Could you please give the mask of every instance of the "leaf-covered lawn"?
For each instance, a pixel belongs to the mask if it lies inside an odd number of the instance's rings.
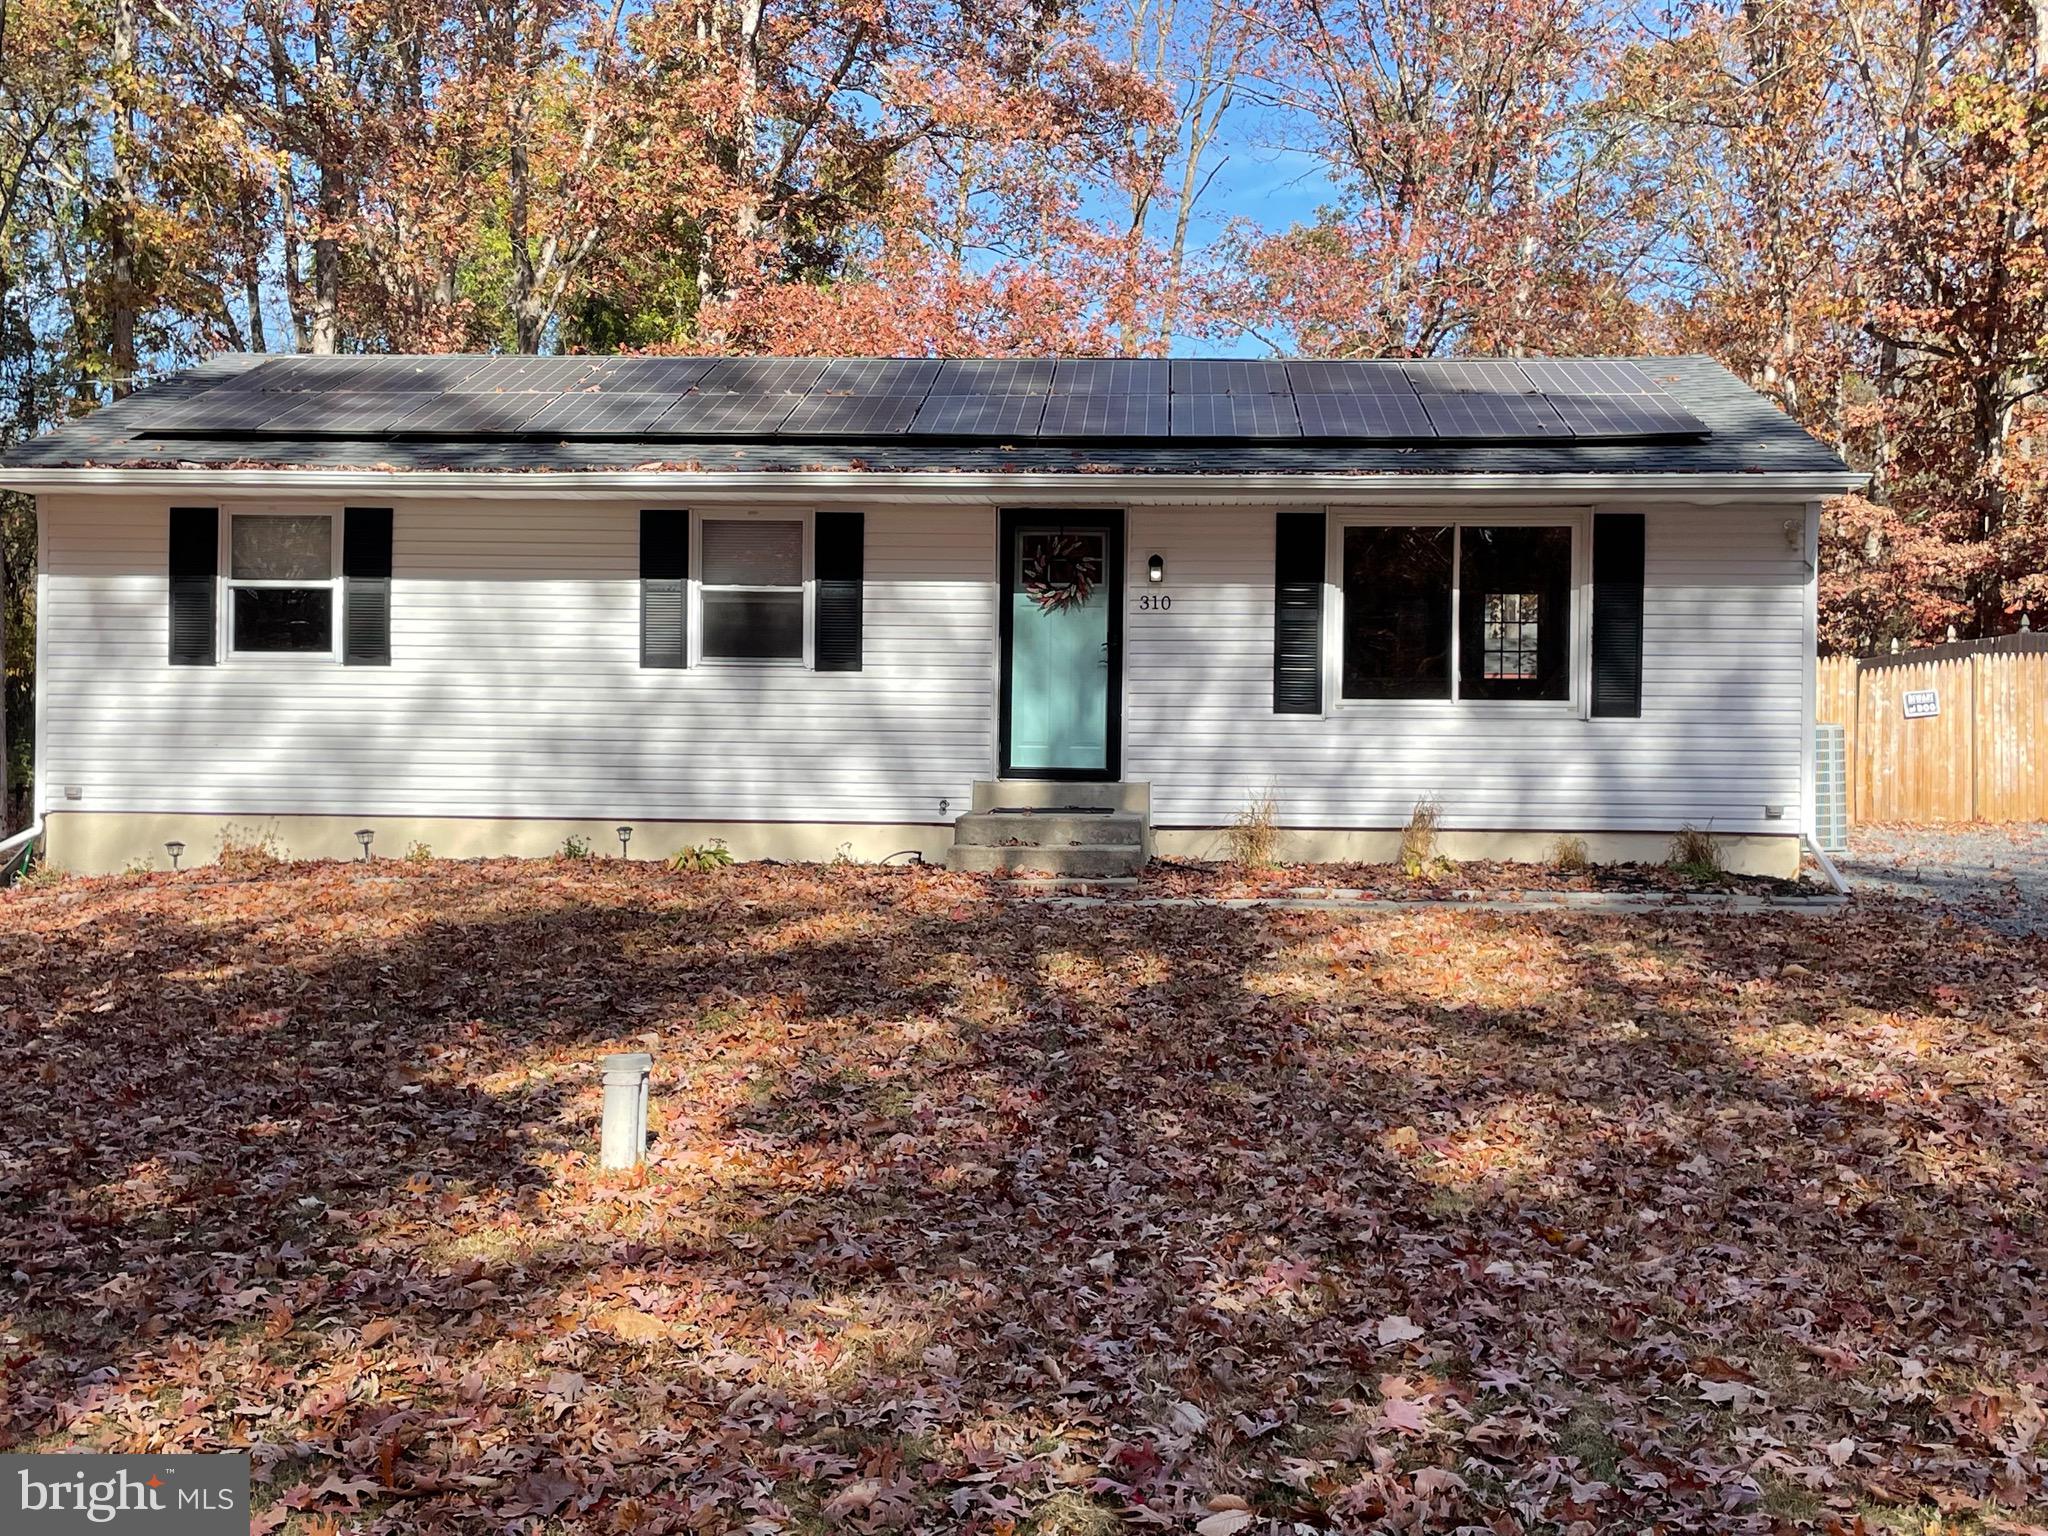
[[[748,866],[697,877],[611,863],[299,866],[233,880],[212,873],[82,882],[0,898],[0,1448],[254,1448],[262,1529],[345,1530],[1098,1532],[1123,1522],[1197,1531],[2022,1530],[2048,1523],[2048,1297],[2042,1289],[2048,985],[2040,946],[1872,901],[1836,919],[1283,913],[1003,903],[963,876]],[[656,1146],[644,1179],[598,1173],[596,1056],[642,1045],[656,1052]]]

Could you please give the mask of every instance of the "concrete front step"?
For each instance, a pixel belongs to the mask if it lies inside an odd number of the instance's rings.
[[[971,812],[1016,809],[1092,808],[1148,816],[1150,807],[1149,782],[1065,782],[1041,780],[1017,779],[975,782],[972,790]]]
[[[975,812],[955,819],[955,843],[959,846],[988,846],[1021,845],[1045,848],[1081,845],[1145,847],[1146,829],[1144,817],[1123,812],[1049,809]]]
[[[1148,861],[1143,845],[1080,844],[1057,846],[999,846],[956,844],[946,855],[947,867],[964,872],[1031,875],[1093,880],[1135,877]]]

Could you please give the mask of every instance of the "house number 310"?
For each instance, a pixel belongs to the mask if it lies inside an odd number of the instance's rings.
[[[1148,593],[1140,595],[1138,602],[1140,611],[1169,611],[1172,604],[1172,596],[1165,594]]]

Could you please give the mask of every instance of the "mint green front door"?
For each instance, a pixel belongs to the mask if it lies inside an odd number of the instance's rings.
[[[1110,523],[1084,520],[1058,523],[1014,517],[1006,520],[1004,775],[1095,780],[1116,777],[1116,693],[1120,643],[1119,528]]]

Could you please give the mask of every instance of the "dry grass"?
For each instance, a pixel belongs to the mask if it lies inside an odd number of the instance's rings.
[[[1438,832],[1442,811],[1441,803],[1433,796],[1417,798],[1402,834],[1400,849],[1400,864],[1405,874],[1414,879],[1431,878],[1449,871],[1451,862],[1438,851]]]
[[[1269,790],[1251,795],[1224,835],[1230,863],[1244,869],[1266,869],[1273,866],[1278,833],[1276,801]]]
[[[216,863],[222,873],[241,876],[265,874],[278,869],[284,862],[274,828],[230,823],[221,831],[217,846]]]
[[[1577,875],[1589,873],[1593,867],[1585,840],[1576,836],[1560,835],[1552,845],[1550,862],[1554,870],[1562,874]]]
[[[1688,824],[1680,828],[1674,837],[1667,855],[1667,862],[1672,868],[1698,878],[1707,878],[1721,874],[1724,866],[1718,842],[1711,833]]]

